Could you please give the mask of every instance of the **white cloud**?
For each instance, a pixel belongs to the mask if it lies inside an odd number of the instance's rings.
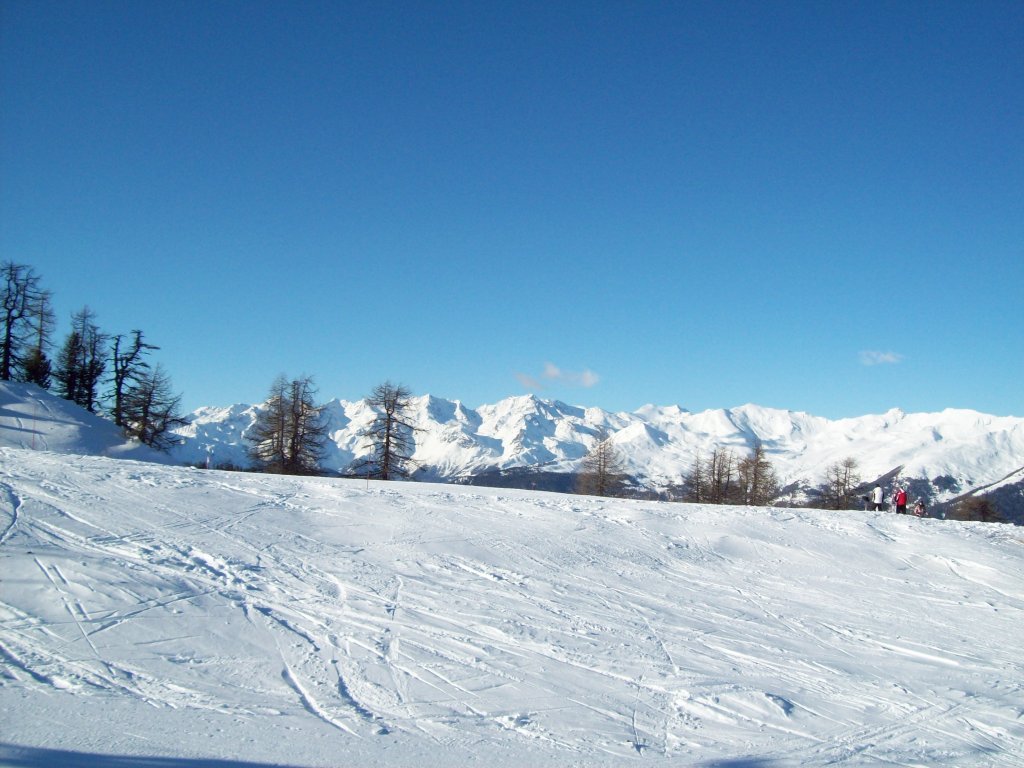
[[[543,388],[543,385],[535,378],[523,373],[516,373],[516,377],[524,389],[533,390],[538,390]]]
[[[532,390],[540,390],[553,385],[575,386],[589,388],[596,386],[600,380],[600,376],[588,368],[580,372],[564,370],[550,362],[546,362],[542,372],[539,377],[517,372],[516,377],[524,388]]]
[[[891,351],[885,352],[873,350],[865,350],[860,353],[860,360],[863,365],[868,366],[898,364],[904,359],[904,355]]]

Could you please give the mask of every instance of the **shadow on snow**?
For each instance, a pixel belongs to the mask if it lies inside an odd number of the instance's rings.
[[[7,768],[89,768],[301,768],[281,764],[228,759],[115,755],[108,755],[34,747],[29,747],[0,743],[0,766]]]

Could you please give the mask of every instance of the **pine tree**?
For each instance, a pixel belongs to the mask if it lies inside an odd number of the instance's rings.
[[[113,338],[111,361],[113,366],[112,389],[110,394],[111,416],[116,425],[124,427],[126,422],[125,409],[126,398],[133,389],[139,388],[150,379],[146,387],[152,388],[152,381],[148,374],[150,367],[144,356],[150,351],[160,348],[144,342],[142,330],[133,330],[130,340],[126,341],[120,333]]]
[[[861,483],[861,479],[857,471],[858,463],[854,457],[848,457],[831,465],[826,470],[826,480],[822,490],[822,496],[826,506],[839,510],[850,509],[855,494],[855,490]]]
[[[732,450],[715,447],[706,459],[703,454],[698,454],[690,470],[683,480],[685,489],[684,500],[691,503],[721,504],[744,503],[742,479],[739,474],[740,466]]]
[[[34,347],[23,361],[22,380],[28,383],[32,383],[44,389],[49,389],[52,382],[52,364],[41,347]]]
[[[52,296],[50,292],[43,291],[31,321],[32,331],[31,342],[28,346],[28,352],[22,359],[19,377],[22,381],[35,384],[44,389],[49,389],[52,382],[52,364],[46,353],[51,345],[51,339],[56,323],[52,305]]]
[[[95,314],[86,306],[72,317],[72,328],[57,359],[57,369],[54,374],[58,384],[58,394],[95,413],[98,405],[98,386],[105,369],[106,336],[100,332],[95,322]]]
[[[697,453],[693,464],[683,480],[684,490],[683,500],[692,503],[707,503],[709,493],[705,459],[702,453]]]
[[[706,473],[708,486],[707,501],[713,504],[728,504],[734,501],[733,495],[735,491],[734,485],[736,462],[735,455],[729,450],[715,447],[707,464]]]

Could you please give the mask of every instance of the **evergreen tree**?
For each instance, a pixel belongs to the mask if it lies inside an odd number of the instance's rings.
[[[690,470],[683,479],[684,491],[683,500],[692,503],[707,503],[709,492],[705,460],[702,453],[698,453]]]
[[[49,389],[52,382],[52,363],[47,357],[43,349],[39,347],[34,347],[23,361],[22,381],[35,384],[44,389]]]
[[[742,466],[731,450],[715,447],[706,459],[703,454],[698,454],[690,470],[684,478],[684,500],[691,503],[721,504],[740,503],[749,503],[745,500],[743,479],[740,473]]]
[[[58,384],[58,392],[61,396],[78,404],[94,414],[98,408],[98,386],[105,369],[106,336],[100,332],[95,322],[95,314],[86,306],[72,317],[72,328],[58,357],[55,374]]]
[[[732,451],[715,447],[710,456],[706,470],[706,474],[708,486],[707,493],[707,502],[714,504],[726,504],[734,502],[736,458]]]
[[[43,291],[34,314],[31,320],[32,330],[31,342],[28,346],[28,351],[21,361],[19,378],[48,390],[52,382],[52,364],[47,355],[56,322],[52,307],[52,295],[47,291]]]
[[[626,473],[624,460],[605,429],[600,429],[594,443],[581,462],[576,481],[575,490],[577,494],[599,496],[616,496],[621,494],[625,484]]]
[[[318,474],[328,438],[327,426],[323,417],[323,407],[315,403],[316,390],[311,377],[303,377],[289,382],[283,374],[274,381],[267,399],[247,437],[251,445],[249,454],[256,467],[266,472],[303,475]]]

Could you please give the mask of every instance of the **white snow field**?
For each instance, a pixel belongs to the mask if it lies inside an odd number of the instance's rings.
[[[1024,538],[1020,528],[857,512],[724,507],[609,500],[521,491],[201,471],[133,461],[0,447],[0,766],[239,768],[255,766],[591,766],[654,765],[760,768],[798,766],[1019,766],[1024,764]]]

